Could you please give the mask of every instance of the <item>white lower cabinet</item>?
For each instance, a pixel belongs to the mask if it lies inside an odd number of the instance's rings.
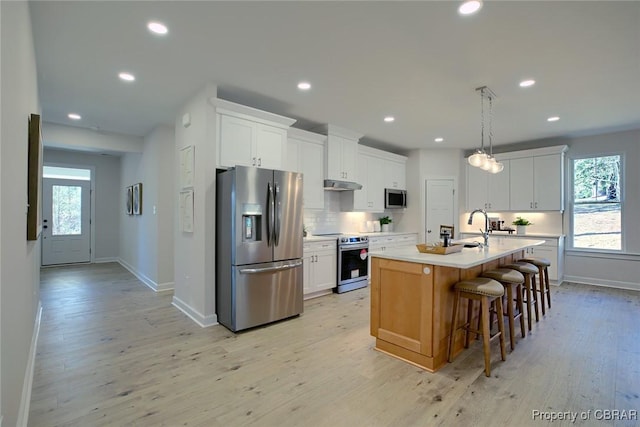
[[[547,258],[552,264],[548,267],[549,281],[557,283],[561,283],[564,275],[564,236],[554,237],[539,237],[527,235],[503,235],[495,236],[492,237],[510,238],[515,239],[521,239],[544,240],[544,244],[532,247],[525,250],[524,256],[538,257]],[[478,234],[466,233],[461,233],[459,238],[481,238]]]
[[[303,291],[305,299],[330,293],[332,289],[337,286],[337,240],[331,241],[307,242],[303,246]]]
[[[388,249],[398,247],[410,245],[414,245],[417,243],[418,237],[417,233],[409,233],[405,234],[398,234],[382,236],[369,236],[369,251],[372,252],[376,251],[379,252],[383,252]],[[368,262],[369,280],[369,284],[371,280],[371,258],[370,256]]]

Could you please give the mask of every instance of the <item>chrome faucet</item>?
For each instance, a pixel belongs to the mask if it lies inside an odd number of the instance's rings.
[[[488,216],[485,210],[483,209],[477,209],[473,211],[472,211],[468,220],[468,225],[472,224],[474,214],[479,212],[483,214],[485,218],[485,230],[480,229],[481,232],[484,239],[484,246],[487,247],[489,246],[488,240],[489,238],[489,221]]]

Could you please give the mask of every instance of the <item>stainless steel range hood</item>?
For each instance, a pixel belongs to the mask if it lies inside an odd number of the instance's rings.
[[[331,191],[349,191],[358,190],[362,189],[362,185],[354,182],[333,180],[329,179],[324,179],[324,189]]]

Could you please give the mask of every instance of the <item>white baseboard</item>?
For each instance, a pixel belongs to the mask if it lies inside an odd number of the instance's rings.
[[[32,337],[31,345],[28,358],[23,385],[21,400],[18,414],[17,425],[19,427],[27,427],[32,389],[35,364],[35,359],[40,328],[42,312],[42,306],[39,301],[38,304]],[[2,417],[0,417],[0,427],[2,423]]]
[[[118,262],[118,258],[116,257],[104,257],[100,258],[95,258],[93,262],[96,263],[105,263]]]
[[[161,292],[172,291],[174,288],[174,282],[167,282],[159,284],[154,281],[143,274],[137,271],[134,267],[130,265],[120,258],[119,257],[116,261],[120,264],[135,276],[143,283],[155,292]]]
[[[174,295],[172,302],[172,305],[181,311],[190,318],[196,323],[202,327],[206,327],[213,326],[218,324],[217,315],[214,314],[206,316],[203,315],[181,300]]]
[[[571,282],[590,285],[596,286],[607,287],[630,290],[640,291],[640,284],[636,283],[619,281],[607,280],[586,277],[576,276],[569,276],[565,275],[564,280],[566,282]]]

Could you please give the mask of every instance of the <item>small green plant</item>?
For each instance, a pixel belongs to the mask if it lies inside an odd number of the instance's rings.
[[[387,216],[386,216],[378,218],[381,225],[390,224],[392,223],[392,219]]]
[[[521,226],[526,226],[533,225],[530,221],[521,217],[517,217],[512,223],[512,225]]]
[[[305,224],[303,224],[303,237],[307,237],[307,234],[308,232]]]

